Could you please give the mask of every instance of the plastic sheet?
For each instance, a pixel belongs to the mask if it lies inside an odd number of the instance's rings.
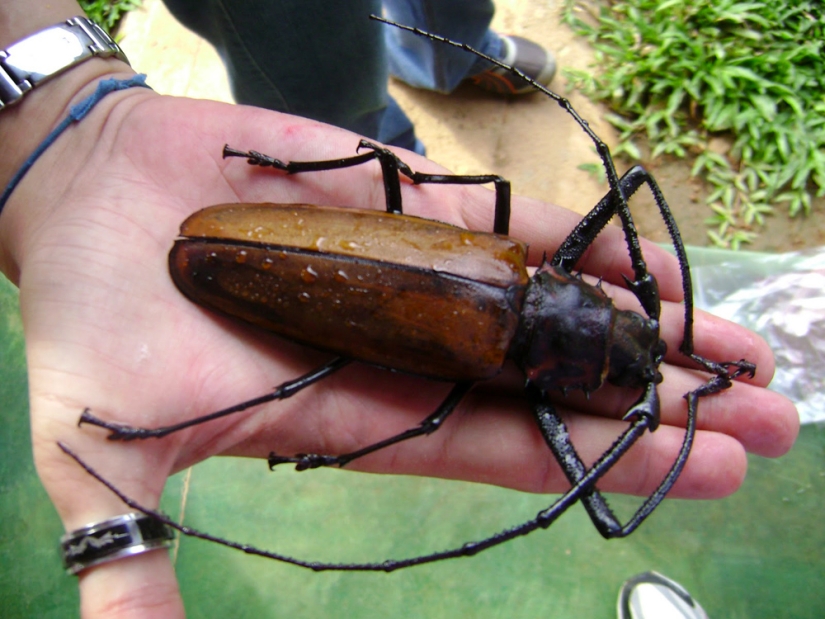
[[[737,253],[712,249],[690,248],[688,252],[694,283],[694,298],[697,307],[752,329],[767,340],[776,357],[776,372],[770,388],[791,398],[797,405],[802,423],[825,422],[825,247],[784,254]]]

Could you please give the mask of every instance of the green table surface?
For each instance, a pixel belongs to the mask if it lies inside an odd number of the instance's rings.
[[[639,531],[626,540],[605,542],[595,532],[579,506],[550,528],[467,559],[454,560],[388,574],[317,573],[254,557],[189,538],[181,540],[174,559],[189,617],[469,617],[478,618],[567,617],[614,618],[617,591],[625,579],[643,570],[657,570],[683,583],[700,601],[712,618],[825,618],[825,526],[825,425],[806,425],[793,451],[777,461],[751,457],[748,477],[741,491],[728,499],[710,502],[666,501]],[[480,485],[405,477],[387,477],[335,471],[269,473],[264,462],[217,457],[170,479],[162,508],[177,519],[185,502],[185,523],[210,532],[304,558],[323,560],[370,560],[408,556],[459,545],[528,519],[553,499]],[[78,600],[75,579],[62,573],[56,545],[63,528],[35,473],[31,456],[23,340],[15,288],[0,277],[0,408],[3,418],[0,438],[0,616],[6,619],[77,617]],[[613,503],[627,513],[637,500],[615,496]]]

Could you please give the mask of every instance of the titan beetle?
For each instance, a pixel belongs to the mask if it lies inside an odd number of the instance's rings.
[[[542,435],[572,485],[569,491],[531,520],[482,540],[453,549],[412,558],[365,564],[311,562],[253,548],[185,527],[127,497],[64,446],[60,446],[129,505],[187,534],[311,569],[387,571],[453,557],[467,556],[552,523],[579,499],[599,532],[607,538],[627,536],[655,509],[678,478],[692,447],[699,398],[730,388],[733,378],[756,371],[747,360],[717,363],[694,354],[692,287],[686,254],[672,214],[652,175],[637,165],[619,179],[608,149],[565,100],[507,66],[565,108],[594,142],[607,172],[610,190],[530,278],[526,271],[526,245],[509,237],[510,185],[498,176],[433,175],[415,172],[387,148],[362,140],[357,156],[327,161],[285,163],[260,153],[224,147],[224,157],[245,157],[249,163],[293,174],[338,169],[378,160],[382,167],[387,212],[293,204],[225,204],[198,211],[185,221],[169,257],[170,275],[183,294],[198,304],[335,355],[330,362],[260,397],[177,425],[152,429],[130,427],[99,419],[86,409],[80,421],[107,429],[111,440],[155,438],[299,392],[354,360],[456,384],[443,402],[416,427],[348,454],[270,454],[269,467],[292,462],[299,470],[345,464],[387,446],[436,431],[476,383],[494,377],[511,358],[524,374],[526,395]],[[647,269],[626,199],[645,184],[651,191],[669,231],[681,266],[685,303],[684,337],[680,350],[712,375],[706,383],[685,395],[688,413],[684,443],[667,476],[626,523],[620,523],[595,484],[647,430],[655,430],[659,422],[658,386],[665,345],[659,335],[660,301],[656,281]],[[641,395],[625,416],[630,425],[588,470],[547,394],[554,389],[592,391],[607,383],[641,390]],[[476,232],[403,214],[399,175],[417,184],[494,184],[496,189],[494,233]],[[635,276],[628,284],[646,315],[618,309],[601,289],[572,274],[575,264],[615,214],[621,221]],[[451,45],[467,47],[412,28],[398,26]]]

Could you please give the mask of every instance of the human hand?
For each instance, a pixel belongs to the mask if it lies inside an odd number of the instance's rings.
[[[220,158],[223,143],[265,151],[284,160],[317,160],[352,155],[359,138],[347,132],[267,111],[163,97],[137,89],[111,96],[46,152],[14,193],[0,224],[0,243],[9,258],[5,270],[18,282],[27,343],[33,440],[37,469],[68,530],[124,512],[124,505],[67,458],[55,445],[63,440],[127,493],[146,505],[156,505],[168,475],[218,453],[262,457],[270,453],[341,453],[417,425],[443,398],[448,386],[355,364],[291,399],[182,431],[161,440],[115,443],[104,440],[104,432],[75,424],[86,406],[101,418],[149,428],[185,420],[261,394],[323,362],[329,357],[245,328],[193,306],[176,289],[167,275],[167,255],[183,218],[207,205],[225,202],[288,202],[383,208],[384,194],[377,165],[289,177]],[[448,424],[434,435],[384,450],[351,464],[352,469],[469,479],[538,492],[562,491],[567,486],[530,417],[515,376],[504,376],[483,393],[471,394]],[[699,404],[700,428],[691,458],[672,495],[706,499],[729,494],[742,482],[745,450],[769,456],[784,454],[794,439],[798,422],[790,402],[764,389],[773,371],[771,353],[758,337],[730,323],[700,314],[695,327],[697,353],[716,360],[747,358],[758,365],[757,376]],[[678,354],[682,317],[678,271],[674,259],[651,244],[644,247],[650,269],[659,279],[664,305],[661,330],[670,347],[661,387],[662,427],[642,440],[600,483],[602,489],[647,495],[670,467],[683,437],[685,404],[682,395],[703,381]],[[166,553],[149,553],[95,567],[81,575],[83,616],[181,616],[183,610]],[[592,462],[627,425],[618,420],[636,394],[607,386],[588,400],[574,393],[560,406],[585,462]],[[492,193],[480,187],[404,186],[405,212],[478,229],[491,229]],[[556,247],[580,218],[571,212],[530,200],[515,200],[511,234],[530,243],[533,262]],[[600,238],[582,262],[583,271],[619,285],[630,267],[620,230],[609,229]],[[401,157],[416,170],[437,171],[435,165],[406,152]]]

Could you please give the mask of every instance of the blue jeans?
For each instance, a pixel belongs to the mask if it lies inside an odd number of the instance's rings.
[[[328,122],[385,143],[407,148],[423,154],[425,148],[415,136],[413,124],[386,90],[389,73],[413,86],[444,92],[451,92],[465,77],[485,71],[487,63],[460,49],[430,41],[367,19],[370,13],[381,14],[400,23],[418,27],[467,44],[496,58],[500,54],[501,40],[488,28],[494,12],[493,0],[287,0],[163,0],[169,9],[181,23],[207,40],[215,47],[226,65],[235,101]]]

